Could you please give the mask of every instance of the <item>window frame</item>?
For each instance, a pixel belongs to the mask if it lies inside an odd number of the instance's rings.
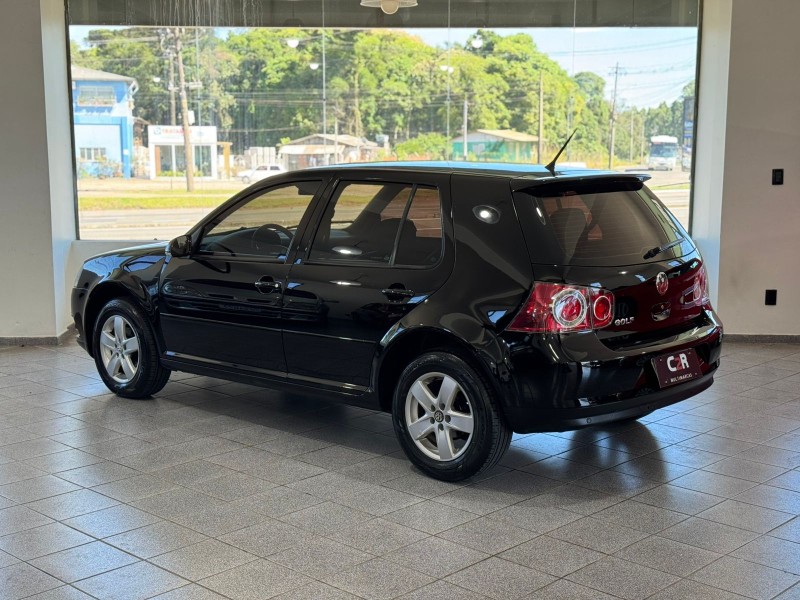
[[[307,178],[297,178],[279,182],[271,180],[269,185],[254,191],[250,191],[245,195],[235,196],[208,215],[191,229],[188,235],[192,238],[192,250],[189,257],[194,260],[223,260],[227,262],[252,262],[270,264],[290,264],[305,236],[308,225],[328,187],[329,181],[327,177],[311,177]],[[319,185],[298,224],[295,234],[283,260],[277,257],[260,256],[255,254],[239,255],[232,255],[221,253],[201,253],[198,247],[210,229],[220,224],[230,215],[257,198],[277,189],[316,181]]]
[[[448,236],[445,219],[445,201],[443,187],[444,183],[440,180],[423,181],[431,178],[425,177],[413,177],[405,179],[394,174],[388,178],[363,177],[353,176],[336,178],[331,185],[314,218],[313,225],[309,227],[309,235],[304,241],[304,254],[303,263],[312,266],[356,266],[362,268],[422,270],[431,270],[439,267],[444,262],[447,245],[446,241]],[[408,186],[412,188],[403,211],[400,226],[396,232],[390,261],[385,263],[354,258],[335,258],[327,260],[314,260],[310,258],[314,243],[330,207],[339,200],[337,193],[342,187],[351,184],[378,185],[389,185],[394,184]],[[429,265],[415,265],[395,264],[394,262],[398,249],[399,240],[418,187],[435,189],[439,198],[441,235],[441,250],[438,261]]]

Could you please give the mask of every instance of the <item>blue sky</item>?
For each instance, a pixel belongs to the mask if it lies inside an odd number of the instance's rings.
[[[525,33],[532,36],[539,49],[555,60],[571,75],[583,71],[591,71],[607,79],[607,94],[610,98],[613,87],[613,72],[618,62],[620,70],[618,100],[624,106],[653,107],[663,102],[670,103],[680,97],[683,87],[695,78],[697,43],[697,28],[537,28],[496,30],[502,35]],[[449,32],[444,29],[410,29],[406,31],[422,38],[428,45],[445,47],[448,42],[463,44],[475,29],[453,29]],[[70,26],[70,37],[80,43],[91,30],[99,27]],[[218,29],[219,35],[226,35],[228,29]]]
[[[525,33],[531,35],[540,50],[555,60],[571,75],[583,71],[590,71],[606,78],[608,96],[612,93],[615,66],[619,62],[620,74],[618,86],[618,97],[626,106],[651,107],[663,102],[670,103],[679,97],[684,86],[695,78],[697,46],[697,28],[530,28],[517,30],[507,29],[497,30],[502,35]],[[476,30],[452,29],[449,39],[447,29],[408,30],[431,45],[445,47],[449,41],[463,44]]]

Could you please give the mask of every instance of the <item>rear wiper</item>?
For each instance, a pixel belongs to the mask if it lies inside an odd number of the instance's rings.
[[[655,247],[649,250],[643,255],[643,259],[648,259],[652,258],[665,251],[682,243],[685,239],[681,238],[670,243],[657,247]]]

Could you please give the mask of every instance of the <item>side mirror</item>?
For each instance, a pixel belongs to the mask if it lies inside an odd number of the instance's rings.
[[[183,257],[188,256],[191,252],[191,237],[187,235],[182,235],[171,240],[168,247],[170,254],[174,257]]]

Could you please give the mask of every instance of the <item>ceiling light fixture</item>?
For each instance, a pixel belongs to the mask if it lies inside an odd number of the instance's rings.
[[[361,0],[360,5],[366,7],[379,8],[386,14],[393,15],[401,8],[410,8],[418,5],[417,0]]]
[[[285,40],[288,47],[294,49],[298,47],[300,42],[300,40],[296,38],[290,38]]]

